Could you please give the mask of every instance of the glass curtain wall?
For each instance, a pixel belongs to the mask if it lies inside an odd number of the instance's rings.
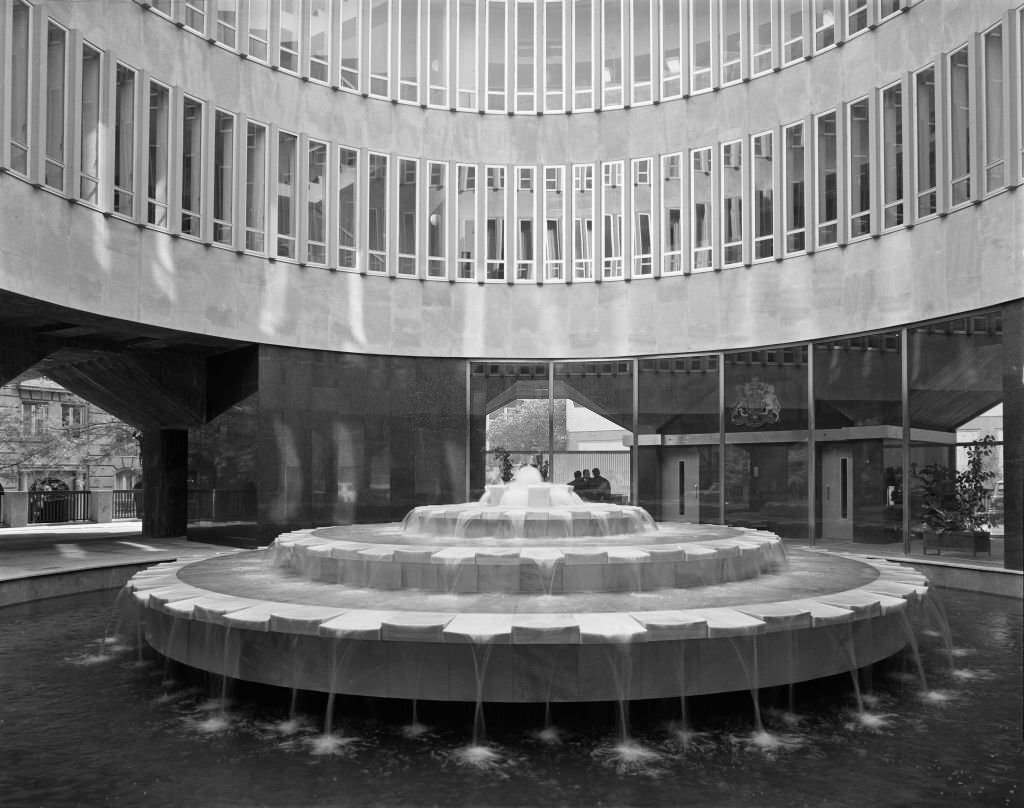
[[[726,434],[725,469],[725,515],[728,524],[771,530],[788,537],[807,537],[808,411],[808,358],[806,345],[726,353],[724,358],[725,388],[724,414]]]
[[[680,521],[700,523],[719,523],[721,519],[720,496],[720,459],[721,455],[719,401],[720,362],[717,353],[703,356],[647,358],[638,361],[637,459],[639,504],[660,521]]]
[[[902,412],[901,332],[894,331],[814,344],[813,366],[816,450],[816,534],[823,539],[855,540],[862,542],[892,542],[901,540],[903,515]]]

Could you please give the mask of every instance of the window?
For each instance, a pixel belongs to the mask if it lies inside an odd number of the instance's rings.
[[[475,280],[476,228],[477,217],[476,206],[476,166],[458,164],[456,168],[457,176],[457,240],[458,258],[456,270],[458,280]]]
[[[722,226],[722,239],[723,243],[722,266],[739,265],[743,260],[743,203],[742,140],[723,144],[721,148]]]
[[[970,129],[970,76],[968,54],[968,48],[965,46],[949,56],[950,142],[950,156],[951,206],[968,202],[971,196]]]
[[[114,212],[130,217],[134,216],[135,120],[135,89],[136,75],[135,71],[121,64],[117,64],[115,84],[114,169]]]
[[[773,132],[766,132],[751,138],[752,165],[751,170],[752,194],[753,259],[758,260],[770,258],[774,256],[774,181],[773,158]]]
[[[721,83],[725,85],[737,82],[741,79],[741,37],[742,15],[740,0],[720,0],[721,62]]]
[[[165,229],[168,225],[168,182],[170,167],[169,139],[170,135],[170,88],[150,80],[149,87],[148,175],[147,180],[147,221],[151,224]]]
[[[525,282],[535,280],[535,229],[534,224],[536,216],[535,210],[534,177],[536,169],[532,167],[518,167],[515,169],[517,177],[514,199],[515,209],[513,213],[517,226],[515,262],[516,260],[515,280]]]
[[[329,82],[330,22],[330,8],[327,0],[310,0],[309,7],[309,76],[312,80],[325,83]]]
[[[31,10],[28,4],[19,0],[14,0],[11,21],[11,46],[12,50],[10,84],[9,109],[10,166],[12,170],[25,176],[28,172],[29,138],[30,58],[32,54],[30,44],[30,24]]]
[[[340,10],[341,20],[340,45],[339,49],[340,71],[339,84],[343,89],[354,90],[359,90],[360,38],[360,0],[342,0]]]
[[[237,45],[238,0],[215,0],[216,18],[216,39],[229,48],[235,49]]]
[[[472,110],[478,108],[478,86],[476,52],[478,37],[477,28],[478,24],[476,0],[458,0],[458,38],[456,50],[457,62],[457,108]]]
[[[387,221],[389,202],[388,175],[388,155],[369,153],[367,205],[368,227],[368,271],[376,273],[388,273],[388,240]]]
[[[850,37],[868,28],[868,0],[846,0],[847,6],[847,21],[846,36]]]
[[[817,243],[819,247],[837,243],[838,237],[838,213],[836,113],[831,112],[816,117],[817,150],[816,154],[817,176],[817,197],[816,216],[818,225],[817,230]]]
[[[564,166],[546,166],[544,170],[545,179],[544,212],[545,229],[544,234],[544,281],[564,281],[564,260],[562,243],[565,212],[564,196],[562,192],[564,185]]]
[[[514,45],[515,59],[515,108],[517,112],[533,112],[535,108],[535,92],[534,88],[535,76],[534,7],[532,0],[517,0],[514,5],[515,23],[515,41]]]
[[[83,427],[87,425],[87,409],[85,405],[61,403],[61,427],[76,434]]]
[[[217,109],[215,115],[214,139],[213,192],[213,241],[222,244],[231,246],[233,237],[234,163],[234,137],[235,119],[233,115]]]
[[[623,278],[623,229],[624,191],[622,185],[623,163],[618,162],[603,163],[602,200],[602,241],[603,245],[602,264],[602,278],[607,279]]]
[[[269,46],[269,0],[248,0],[249,4],[248,33],[248,42],[249,56],[254,59],[265,62],[268,58]]]
[[[401,100],[414,103],[418,101],[419,69],[419,57],[418,2],[414,0],[405,0],[395,5],[398,10],[399,76],[399,96]],[[399,273],[403,269],[399,266]]]
[[[879,4],[878,13],[878,19],[881,21],[895,14],[899,13],[901,5],[901,0],[878,0]]]
[[[904,220],[903,207],[903,158],[904,154],[903,137],[903,121],[902,86],[898,83],[882,89],[882,161],[883,227],[888,228],[902,225]]]
[[[661,202],[662,210],[662,248],[661,271],[663,275],[679,274],[683,271],[682,252],[682,228],[681,221],[682,199],[682,153],[663,155],[661,162],[663,185]]]
[[[930,67],[915,74],[914,80],[915,102],[914,114],[916,135],[916,148],[915,152],[917,189],[917,217],[924,217],[937,212],[936,115],[935,80],[934,68]]]
[[[545,0],[544,7],[544,78],[545,110],[549,112],[562,112],[565,106],[565,49],[561,0]]]
[[[22,402],[22,435],[28,437],[38,437],[45,434],[48,417],[48,403],[44,402]]]
[[[299,70],[299,62],[300,0],[279,0],[279,65],[281,69],[297,74]]]
[[[357,207],[358,199],[357,195],[359,168],[359,151],[342,146],[339,149],[338,206],[338,266],[345,269],[357,269],[358,242],[357,237],[358,229]]]
[[[601,5],[603,38],[602,56],[603,76],[602,84],[603,90],[602,106],[607,107],[616,107],[624,105],[623,90],[623,26],[622,22],[623,4],[617,0],[603,0]]]
[[[59,191],[64,191],[64,177],[65,155],[64,149],[65,127],[65,102],[67,31],[49,21],[47,29],[47,47],[45,71],[45,158],[44,181],[46,185]]]
[[[836,0],[814,0],[814,19],[815,51],[819,52],[832,47],[835,43],[835,19],[836,11],[835,6]]]
[[[278,257],[294,259],[297,257],[297,175],[298,171],[297,136],[284,132],[279,132],[278,139],[277,190],[277,244],[276,253]]]
[[[661,61],[661,83],[662,99],[676,98],[682,96],[682,38],[683,26],[682,22],[683,6],[681,0],[662,0],[661,7],[660,45]]]
[[[488,281],[502,281],[506,279],[505,268],[506,245],[505,240],[505,224],[507,217],[505,187],[505,166],[487,166],[487,192],[484,199],[486,228],[485,257],[485,276]]]
[[[850,234],[851,238],[869,234],[871,229],[871,170],[869,150],[869,137],[870,127],[868,98],[865,98],[850,104],[848,109],[849,121],[848,147],[849,151],[849,198]]]
[[[707,147],[691,151],[691,218],[690,222],[692,253],[692,272],[708,271],[712,266],[712,149]]]
[[[785,220],[784,224],[786,238],[785,249],[786,255],[806,250],[805,197],[806,192],[805,175],[804,124],[798,123],[785,127],[783,134],[785,146],[784,161]]]
[[[711,89],[711,0],[693,0],[690,4],[690,92],[694,94]]]
[[[1002,27],[998,25],[984,33],[983,85],[984,89],[984,142],[985,191],[989,193],[1001,187],[1005,181],[1005,163],[1006,155],[1004,141],[1003,74],[1003,50]]]
[[[307,218],[306,231],[307,238],[306,251],[306,261],[313,264],[327,264],[327,202],[328,198],[327,177],[327,162],[328,148],[326,143],[310,140],[308,144],[306,188],[306,214]]]
[[[206,11],[206,0],[185,0],[184,5],[184,22],[185,26],[202,35],[205,35]]]
[[[448,46],[448,0],[428,0],[427,10],[428,20],[427,52],[429,104],[440,107],[448,107],[448,67],[449,63]]]
[[[267,175],[267,127],[261,124],[249,121],[247,126],[246,161],[245,238],[245,250],[261,253],[265,250],[265,215],[267,203],[266,179]]]
[[[416,160],[399,158],[397,175],[398,233],[398,267],[396,272],[400,275],[413,276],[417,275],[417,188],[418,166]]]
[[[83,42],[81,69],[81,98],[79,188],[79,195],[82,200],[93,205],[98,205],[99,168],[100,90],[102,53]]]
[[[653,209],[652,190],[650,179],[652,162],[650,157],[632,160],[633,194],[632,206],[633,212],[633,230],[632,234],[633,258],[632,276],[637,277],[653,275],[652,225],[651,221]]]
[[[506,5],[505,0],[486,0],[486,29],[487,33],[486,62],[487,111],[502,113],[505,109],[505,61],[506,23],[505,19]]]
[[[783,28],[783,64],[790,64],[802,59],[804,55],[803,34],[803,0],[782,0]]]
[[[584,165],[577,165],[573,166],[574,191],[583,192],[593,190],[593,165],[586,164]]]
[[[593,219],[594,215],[593,164],[573,165],[574,192],[573,197],[573,227],[574,249],[573,280],[594,280],[594,238]]]
[[[429,183],[427,194],[427,273],[429,277],[442,278],[446,276],[448,204],[447,193],[447,179],[448,167],[446,163],[428,162]]]
[[[203,103],[185,95],[183,102],[181,155],[181,230],[183,234],[199,237],[201,232],[202,174],[202,149]]]
[[[369,74],[369,95],[385,98],[389,97],[390,51],[390,3],[386,0],[369,0]]]
[[[593,84],[593,0],[572,0],[573,77],[573,109],[582,110],[594,108]]]
[[[633,63],[631,104],[646,103],[652,101],[652,57],[653,53],[652,34],[652,15],[651,0],[634,0],[632,10],[632,53]]]
[[[772,31],[774,3],[755,2],[750,4],[751,48],[751,73],[756,76],[772,70]]]

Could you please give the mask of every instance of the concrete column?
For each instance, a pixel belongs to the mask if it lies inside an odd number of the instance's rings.
[[[184,429],[153,429],[144,431],[142,441],[143,484],[143,507],[142,530],[144,536],[155,538],[187,535],[187,480],[188,432]]]
[[[1005,568],[1019,570],[1024,569],[1024,473],[1024,301],[1020,300],[1004,305],[1002,314],[1003,330],[1003,386],[1004,494]]]
[[[8,527],[24,527],[28,522],[28,505],[29,493],[24,491],[6,491],[3,496],[3,524]]]
[[[108,523],[112,521],[113,517],[113,491],[109,490],[90,491],[89,498],[89,518],[91,522],[98,523]]]

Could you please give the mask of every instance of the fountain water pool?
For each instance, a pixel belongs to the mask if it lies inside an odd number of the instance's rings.
[[[703,525],[657,526],[641,508],[582,501],[565,487],[542,484],[526,470],[510,486],[489,486],[481,502],[413,509],[402,526],[357,526],[304,530],[281,535],[268,549],[197,562],[158,565],[134,576],[127,586],[142,612],[147,642],[166,657],[225,677],[328,693],[446,701],[538,703],[661,698],[752,689],[824,677],[862,667],[892,655],[910,641],[908,615],[922,608],[930,594],[925,577],[899,565],[811,552],[785,554],[779,537],[762,531]]]

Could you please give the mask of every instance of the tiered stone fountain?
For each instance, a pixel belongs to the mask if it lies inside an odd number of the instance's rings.
[[[581,501],[569,487],[542,483],[535,469],[525,467],[508,486],[489,486],[481,502],[414,508],[401,525],[364,525],[303,530],[282,535],[268,548],[189,563],[161,564],[135,575],[127,585],[143,612],[146,639],[157,651],[182,663],[228,677],[314,691],[400,698],[463,701],[546,702],[644,699],[740,690],[807,680],[856,669],[896,653],[911,639],[908,616],[928,595],[927,579],[899,565],[808,551],[785,552],[779,537],[767,532],[719,526],[655,524],[643,508]]]

